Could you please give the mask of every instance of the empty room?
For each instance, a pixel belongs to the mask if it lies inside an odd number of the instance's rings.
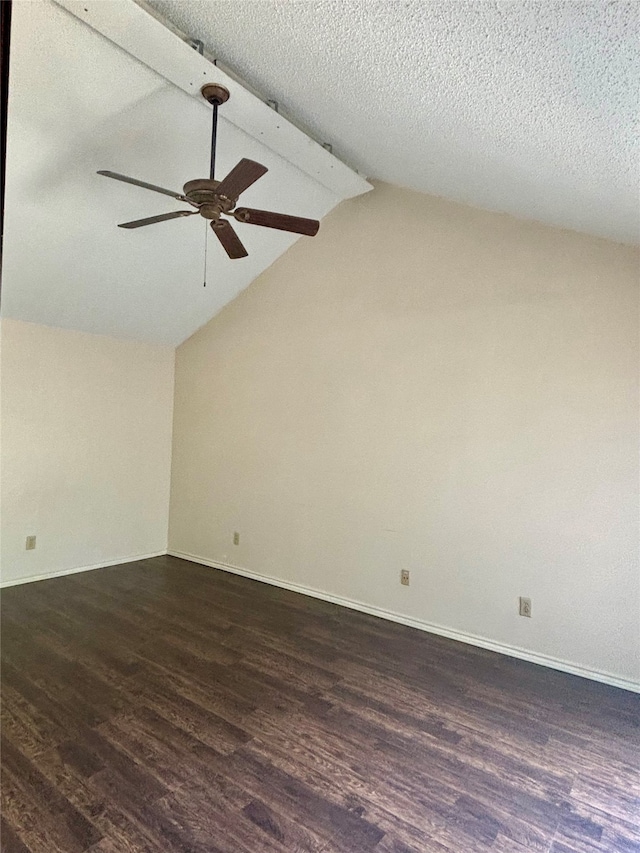
[[[640,3],[629,0],[2,0],[2,238],[0,494],[2,768],[0,850],[10,853],[640,853]]]

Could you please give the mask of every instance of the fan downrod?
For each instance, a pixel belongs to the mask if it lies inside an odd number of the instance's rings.
[[[210,167],[209,179],[213,181],[215,177],[215,165],[216,149],[217,127],[217,119],[218,107],[226,102],[230,96],[229,90],[220,84],[212,83],[206,83],[200,90],[202,95],[205,99],[212,107],[212,125],[211,144]]]

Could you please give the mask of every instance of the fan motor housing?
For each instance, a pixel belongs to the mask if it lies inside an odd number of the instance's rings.
[[[223,195],[218,195],[216,190],[221,181],[206,179],[197,179],[188,182],[183,186],[184,195],[195,203],[201,206],[199,212],[204,218],[211,219],[217,219],[220,213],[227,213],[232,210],[237,200],[230,199]]]

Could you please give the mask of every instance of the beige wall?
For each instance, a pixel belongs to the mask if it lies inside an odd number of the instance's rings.
[[[301,240],[225,310],[177,350],[170,533],[171,550],[236,566],[626,679],[640,681],[638,517],[638,252],[594,238],[479,211],[381,184],[370,194],[346,203],[324,221],[318,238]],[[533,619],[518,617],[517,598],[532,597]],[[411,587],[399,585],[399,569],[411,570]],[[234,529],[242,534],[239,547],[231,544]]]
[[[1,485],[2,579],[3,583],[99,564],[115,563],[134,556],[166,551],[170,474],[174,349],[167,347],[142,344],[4,319],[2,323],[1,342],[2,431],[0,461]],[[37,550],[25,551],[25,536],[37,535]]]

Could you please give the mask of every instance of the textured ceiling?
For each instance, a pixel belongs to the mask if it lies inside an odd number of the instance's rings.
[[[151,0],[151,5],[177,27],[204,42],[208,50],[266,96],[279,102],[283,111],[312,130],[319,139],[331,142],[337,155],[368,176],[489,209],[501,211],[626,242],[639,241],[638,170],[638,99],[640,68],[640,2],[555,2],[463,2],[372,0]]]

